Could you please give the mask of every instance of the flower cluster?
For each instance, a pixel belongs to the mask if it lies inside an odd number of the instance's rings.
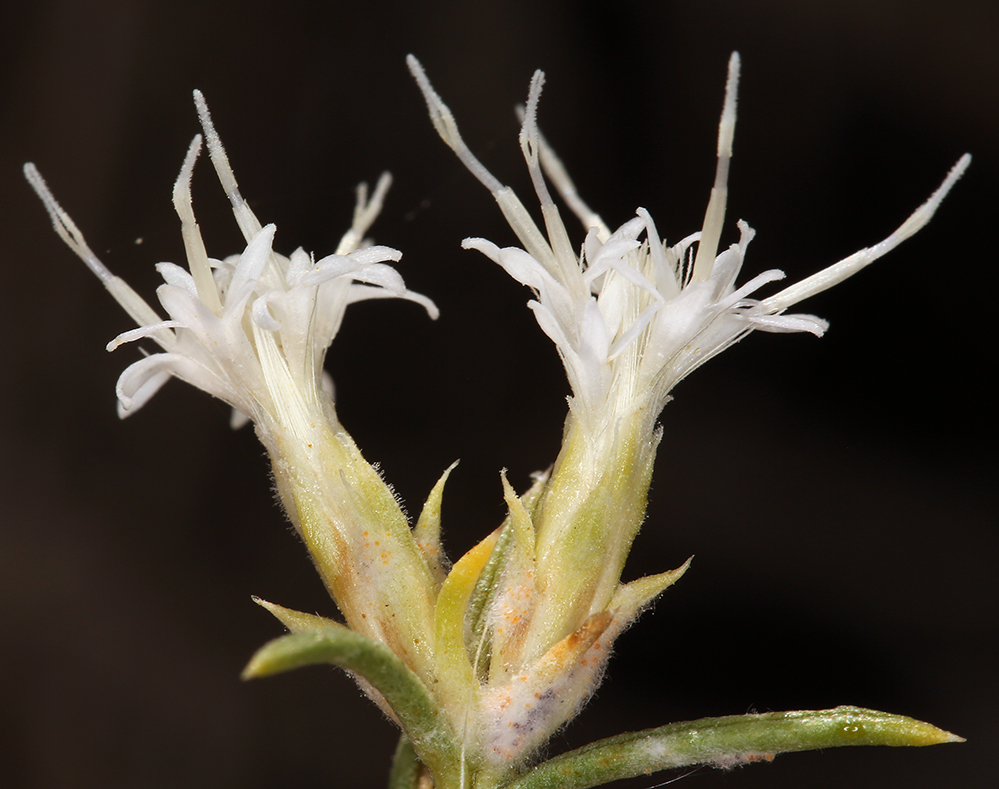
[[[481,252],[534,292],[529,307],[563,360],[572,391],[561,451],[551,470],[520,496],[502,476],[508,515],[505,522],[449,568],[440,546],[440,510],[447,469],[412,526],[393,493],[338,421],[324,359],[350,302],[398,297],[418,303],[435,319],[438,311],[429,299],[408,289],[393,266],[402,253],[363,241],[390,184],[385,174],[370,197],[361,185],[353,223],[333,254],[318,259],[299,248],[286,257],[274,251],[275,226],[262,225],[243,199],[201,93],[194,96],[212,162],[247,245],[239,255],[210,259],[193,214],[190,183],[203,138],[194,137],[173,191],[188,265],[158,264],[164,283],[156,291],[166,319],[101,263],[30,163],[24,173],[41,198],[59,235],[96,275],[138,325],[110,342],[108,349],[147,338],[162,349],[129,365],[116,384],[120,415],[136,412],[170,377],[178,377],[232,405],[234,426],[250,419],[270,456],[282,504],[301,535],[346,624],[261,602],[293,632],[261,649],[246,671],[252,677],[318,661],[340,664],[402,729],[418,770],[428,770],[439,789],[509,785],[546,740],[578,711],[598,685],[616,637],[689,566],[623,584],[620,577],[643,516],[660,434],[655,424],[673,386],[701,364],[754,331],[824,333],[826,321],[787,309],[861,270],[924,226],[971,161],[963,156],[937,191],[890,237],[770,296],[757,292],[785,275],[773,269],[736,284],[754,231],[740,220],[738,242],[719,252],[736,115],[739,57],[732,55],[718,139],[715,181],[701,229],[669,246],[644,208],[613,232],[579,197],[562,164],[540,133],[536,116],[544,75],[533,75],[519,139],[545,223],[541,231],[517,196],[475,159],[415,57],[408,60],[439,134],[494,197],[522,246],[507,248],[477,237],[462,243]],[[636,771],[680,764],[658,738],[620,757]],[[767,758],[767,751],[721,744],[688,758],[726,765]],[[585,226],[586,238],[577,252],[549,191],[546,177]],[[833,732],[870,711],[842,708],[810,717]],[[921,744],[954,738],[920,723]],[[910,726],[888,715],[876,725]]]
[[[645,209],[613,231],[580,199],[561,162],[539,132],[535,116],[545,76],[539,71],[533,75],[519,140],[540,205],[548,238],[536,225],[514,193],[486,170],[464,143],[450,112],[430,85],[420,64],[411,55],[409,65],[423,92],[437,131],[476,177],[490,189],[524,248],[500,247],[482,238],[466,238],[463,247],[479,250],[537,295],[528,305],[562,357],[573,392],[572,409],[593,433],[635,410],[647,408],[655,419],[674,385],[693,370],[752,331],[825,333],[827,322],[810,314],[787,314],[785,310],[855,274],[922,228],[969,164],[970,156],[963,156],[940,187],[892,236],[762,300],[751,296],[766,284],[785,278],[783,272],[773,268],[736,287],[749,243],[756,232],[739,220],[740,240],[717,255],[725,215],[728,173],[732,154],[740,60],[734,52],[729,63],[725,101],[719,128],[717,170],[702,229],[671,246],[663,241],[652,218]],[[580,252],[576,252],[545,182],[546,174],[588,231]]]
[[[59,235],[99,278],[140,327],[117,336],[107,350],[144,338],[153,339],[163,350],[127,367],[116,386],[121,417],[137,411],[171,377],[179,378],[229,403],[238,413],[260,425],[288,418],[286,384],[312,405],[319,404],[325,353],[339,329],[347,304],[365,299],[399,297],[417,301],[436,319],[438,310],[428,298],[407,290],[400,275],[386,263],[400,260],[399,250],[362,244],[366,231],[377,216],[391,179],[384,173],[369,201],[366,184],[360,186],[353,225],[342,239],[335,253],[319,259],[299,248],[286,257],[273,251],[275,225],[263,226],[242,197],[201,92],[195,91],[195,100],[212,161],[247,244],[243,252],[220,260],[208,257],[192,207],[190,181],[203,142],[200,134],[193,139],[173,191],[173,203],[180,220],[189,269],[167,262],[156,266],[164,281],[156,293],[169,318],[165,321],[135,292],[101,263],[66,212],[59,206],[33,164],[24,165],[26,177],[41,198]]]
[[[117,381],[119,412],[123,417],[135,412],[172,376],[183,380],[232,405],[234,427],[250,419],[269,454],[285,510],[309,548],[320,574],[350,626],[405,653],[421,676],[432,677],[432,608],[435,583],[391,490],[363,457],[336,417],[330,380],[323,367],[326,352],[338,331],[347,305],[360,300],[397,297],[417,302],[435,319],[438,311],[432,301],[407,289],[400,275],[388,264],[400,260],[400,251],[364,242],[365,234],[380,211],[391,177],[383,174],[370,198],[364,184],[358,190],[354,221],[333,254],[318,259],[299,248],[286,257],[274,251],[275,225],[263,226],[243,198],[201,92],[195,91],[194,98],[212,163],[247,244],[242,253],[219,259],[209,258],[192,207],[190,183],[203,136],[194,137],[173,191],[173,204],[180,220],[188,267],[163,262],[157,267],[165,282],[156,290],[167,320],[97,258],[68,214],[60,207],[33,164],[25,165],[25,175],[43,202],[59,235],[99,278],[139,327],[116,337],[107,349],[148,337],[163,349],[131,364]]]
[[[760,288],[785,276],[777,269],[763,272],[742,285],[736,285],[754,230],[739,221],[740,241],[717,253],[726,209],[728,171],[732,155],[740,58],[732,54],[717,144],[717,169],[702,229],[671,246],[663,241],[649,213],[643,208],[614,232],[581,199],[561,162],[541,135],[535,116],[545,76],[535,72],[522,118],[520,144],[541,209],[545,233],[535,223],[517,196],[482,165],[462,140],[452,114],[432,87],[420,63],[411,55],[407,63],[424,95],[435,129],[477,179],[490,190],[523,247],[503,247],[481,238],[466,238],[462,246],[482,252],[535,294],[528,305],[561,356],[572,390],[561,453],[532,514],[523,514],[527,557],[507,568],[490,623],[496,648],[509,657],[505,621],[514,610],[518,617],[516,665],[539,673],[567,638],[582,646],[560,668],[560,684],[532,685],[530,690],[556,694],[561,704],[538,707],[513,705],[493,722],[494,759],[515,751],[509,732],[544,730],[544,738],[578,708],[599,681],[601,661],[581,645],[606,648],[639,611],[687,568],[623,585],[620,581],[624,562],[643,519],[652,466],[660,434],[654,425],[674,386],[693,370],[753,331],[825,333],[827,322],[812,315],[787,313],[788,308],[858,272],[922,228],[971,161],[964,155],[934,194],[888,238],[768,297],[755,297]],[[588,231],[577,253],[546,184],[546,174]],[[520,735],[512,739],[527,751],[537,743]]]

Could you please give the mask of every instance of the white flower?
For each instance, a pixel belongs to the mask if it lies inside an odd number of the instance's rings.
[[[123,372],[116,386],[121,417],[138,410],[171,377],[179,378],[231,404],[236,425],[248,417],[259,423],[277,422],[290,427],[319,403],[324,385],[323,361],[327,350],[338,330],[347,304],[364,299],[398,297],[418,302],[435,318],[438,310],[429,299],[406,289],[402,277],[387,263],[400,260],[401,253],[385,246],[362,246],[364,234],[379,212],[391,178],[384,173],[369,201],[365,184],[360,186],[353,224],[334,253],[318,260],[300,248],[287,257],[273,251],[275,225],[262,226],[242,197],[200,91],[193,93],[211,158],[247,244],[242,253],[219,260],[208,257],[192,208],[190,181],[203,138],[195,136],[173,190],[174,205],[181,222],[189,269],[166,262],[156,266],[164,281],[156,293],[168,317],[166,321],[122,280],[112,274],[89,248],[77,227],[56,201],[33,164],[25,164],[25,175],[43,202],[59,235],[99,278],[140,327],[117,336],[107,349],[144,338],[153,339],[163,350],[135,362]]]
[[[544,74],[535,72],[519,139],[541,207],[547,233],[547,240],[516,197],[482,166],[462,141],[450,111],[433,90],[418,62],[410,56],[409,65],[426,98],[436,129],[474,175],[490,189],[524,248],[502,247],[481,238],[467,238],[462,245],[482,252],[537,294],[529,304],[541,328],[556,343],[572,386],[572,410],[593,435],[638,409],[647,409],[653,422],[676,383],[707,360],[755,330],[823,334],[828,323],[812,315],[785,313],[788,308],[856,273],[923,227],[971,161],[965,154],[954,167],[940,188],[891,236],[774,295],[760,299],[752,296],[761,287],[785,276],[774,268],[737,287],[736,281],[754,231],[740,220],[740,241],[716,256],[725,213],[727,181],[735,122],[739,58],[734,52],[729,64],[726,96],[719,131],[716,177],[702,229],[670,247],[661,240],[651,216],[643,209],[613,233],[579,198],[563,166],[537,130],[536,111]],[[576,252],[545,184],[544,171],[588,230],[581,252]]]
[[[428,298],[407,290],[400,275],[387,263],[400,260],[401,252],[384,246],[365,246],[362,238],[380,210],[390,179],[383,174],[370,200],[365,186],[360,186],[353,223],[333,254],[317,260],[300,248],[286,257],[273,251],[275,225],[262,226],[241,195],[201,94],[194,94],[209,153],[247,245],[240,254],[221,259],[209,259],[192,209],[190,181],[203,138],[195,136],[174,188],[174,205],[180,219],[189,268],[163,262],[157,267],[165,282],[156,290],[165,320],[124,282],[110,273],[92,252],[74,223],[58,204],[33,165],[25,165],[25,175],[43,201],[58,234],[82,258],[139,326],[115,338],[107,349],[148,337],[163,349],[136,362],[123,371],[116,388],[122,417],[140,408],[171,377],[178,377],[232,405],[235,425],[250,417],[271,459],[275,486],[288,516],[310,550],[315,565],[349,627],[387,645],[428,683],[433,675],[433,607],[437,584],[397,499],[374,467],[368,464],[337,418],[323,369],[324,356],[340,326],[347,304],[364,299],[395,297],[416,301],[434,318],[438,310]],[[429,551],[440,547],[436,532],[423,540]]]
[[[654,425],[672,387],[693,370],[752,331],[824,333],[827,323],[812,315],[786,313],[794,304],[843,280],[882,255],[924,226],[971,160],[963,156],[934,195],[888,238],[770,297],[757,298],[757,290],[785,275],[770,269],[740,286],[736,282],[754,230],[739,221],[740,240],[718,254],[727,196],[727,178],[735,123],[739,57],[732,55],[719,133],[717,171],[702,229],[671,246],[663,242],[650,215],[643,209],[614,232],[580,199],[564,168],[538,131],[536,113],[543,82],[541,71],[534,74],[519,139],[541,208],[546,232],[537,226],[513,191],[488,172],[463,142],[450,111],[434,91],[415,57],[407,61],[427,101],[435,129],[474,175],[490,190],[522,246],[502,248],[482,238],[466,238],[462,246],[482,252],[536,294],[529,304],[539,324],[558,349],[573,390],[560,453],[540,492],[528,494],[532,511],[510,505],[517,549],[505,566],[482,631],[492,633],[490,671],[481,706],[481,736],[488,764],[500,774],[518,763],[578,710],[597,686],[613,641],[645,607],[688,568],[621,584],[622,570],[643,518],[660,433]],[[581,249],[574,247],[546,185],[545,174],[588,230]]]

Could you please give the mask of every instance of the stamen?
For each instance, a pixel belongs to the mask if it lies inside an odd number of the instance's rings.
[[[581,285],[576,254],[569,240],[567,231],[547,188],[539,161],[539,134],[536,121],[537,107],[544,82],[544,73],[539,70],[533,75],[529,91],[529,96],[519,137],[520,145],[527,164],[534,188],[539,200],[555,261],[559,266],[558,278],[574,291],[573,285]]]
[[[380,177],[373,194],[369,201],[366,182],[359,184],[357,188],[357,197],[352,226],[342,238],[335,252],[336,255],[348,255],[356,251],[362,242],[367,231],[381,211],[385,195],[392,182],[391,174],[385,171]]]
[[[129,316],[141,325],[158,323],[161,319],[152,307],[123,280],[112,274],[90,249],[77,226],[56,200],[34,164],[29,162],[24,165],[23,171],[27,180],[42,201],[57,233],[64,242],[88,267],[102,282],[106,288]],[[163,338],[163,342],[169,342],[169,337]]]
[[[42,201],[56,231],[60,237],[102,282],[106,283],[114,276],[90,249],[78,228],[66,212],[61,208],[33,163],[24,164],[23,171],[29,183]]]
[[[222,306],[201,233],[194,216],[191,193],[191,179],[195,163],[201,148],[201,135],[196,135],[190,145],[183,165],[174,186],[173,201],[175,209],[181,221],[183,239],[191,273],[197,289],[199,299],[216,315],[222,315]]]
[[[407,64],[425,98],[433,125],[442,139],[455,153],[459,159],[480,182],[494,195],[503,189],[503,185],[486,169],[463,142],[451,112],[434,90],[429,81],[422,66],[415,56],[409,54],[407,58]]]
[[[511,228],[524,245],[525,250],[552,274],[557,273],[557,264],[553,253],[547,241],[513,190],[502,185],[477,159],[462,140],[451,112],[432,87],[420,63],[413,55],[408,55],[407,63],[425,98],[433,125],[446,144],[455,152],[459,159],[474,176],[490,190]]]
[[[868,248],[863,249],[762,301],[754,312],[778,312],[835,285],[856,273],[897,246],[923,228],[931,219],[944,198],[970,164],[972,155],[965,153],[952,168],[941,185],[899,228],[884,240]]]
[[[724,221],[727,199],[727,181],[730,162],[732,155],[732,146],[736,116],[736,102],[740,64],[739,52],[733,52],[729,61],[726,94],[719,129],[717,152],[716,176],[705,215],[701,238],[695,258],[692,281],[702,281],[708,279],[712,270]]]
[[[198,89],[193,94],[196,107],[205,135],[205,139],[209,154],[221,184],[232,206],[236,220],[245,239],[248,243],[263,227],[240,194],[236,180],[223,146],[212,121],[204,97]]]
[[[544,173],[553,184],[558,192],[570,209],[580,220],[585,230],[596,229],[598,239],[605,243],[612,233],[600,216],[589,207],[581,198],[564,165],[544,136],[537,127],[537,142],[541,166]],[[524,123],[525,108],[521,105],[516,108],[519,121]]]

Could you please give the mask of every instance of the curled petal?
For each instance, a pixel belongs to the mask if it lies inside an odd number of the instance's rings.
[[[179,327],[181,325],[177,321],[169,320],[155,324],[134,329],[120,334],[113,340],[107,344],[106,350],[110,352],[116,350],[120,345],[132,342],[147,337],[152,336],[155,340],[158,333]],[[163,345],[168,348],[168,343]]]
[[[718,301],[717,306],[721,309],[728,309],[736,305],[747,296],[754,292],[767,283],[782,280],[785,276],[784,272],[776,269],[772,269],[756,276],[737,290],[733,292],[724,298]]]
[[[393,248],[381,245],[373,245],[359,249],[351,254],[351,258],[361,263],[366,264],[388,261],[397,262],[401,259],[402,255],[401,251]]]
[[[280,319],[274,316],[273,310],[279,306],[279,302],[283,302],[285,294],[277,291],[269,291],[254,301],[252,308],[252,315],[254,322],[262,328],[269,331],[277,331],[281,329],[282,324]]]
[[[395,269],[383,263],[372,263],[360,264],[356,261],[350,261],[350,268],[344,272],[339,265],[324,267],[321,261],[313,270],[302,276],[299,282],[299,286],[315,286],[327,281],[344,277],[349,279],[381,286],[395,294],[405,291],[405,284],[403,279]]]
[[[121,382],[121,378],[124,378],[124,373],[120,379],[117,389],[118,402],[117,411],[119,418],[123,419],[140,409],[173,375],[169,371],[162,369],[154,369],[147,375],[133,382],[129,389],[131,396],[124,395]],[[126,368],[126,373],[131,368]]]
[[[169,262],[161,262],[156,265],[157,270],[163,278],[166,284],[188,291],[193,296],[197,297],[197,289],[192,275],[182,267]]]
[[[751,323],[759,330],[774,333],[784,333],[807,332],[819,337],[823,336],[829,325],[827,321],[812,315],[804,314],[790,314],[792,315],[758,316],[750,316]]]
[[[514,279],[536,291],[540,291],[545,284],[552,286],[558,286],[557,280],[534,258],[522,249],[513,247],[501,248],[485,239],[479,238],[465,238],[462,243],[463,249],[474,249],[485,255],[498,264]]]
[[[400,293],[391,292],[383,288],[368,285],[352,284],[347,293],[346,303],[348,304],[369,299],[398,298],[411,301],[423,306],[430,318],[436,320],[439,316],[439,310],[431,299],[417,292],[406,290]]]
[[[124,370],[117,382],[116,391],[121,408],[129,414],[141,407],[170,376],[176,377],[212,395],[245,412],[252,412],[250,404],[244,400],[228,380],[210,367],[189,355],[171,352],[150,355],[134,363]]]

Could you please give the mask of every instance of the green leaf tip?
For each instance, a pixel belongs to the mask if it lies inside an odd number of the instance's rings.
[[[448,765],[457,764],[458,756],[455,736],[437,704],[425,686],[413,671],[385,645],[336,623],[317,629],[290,634],[270,641],[256,652],[242,673],[243,679],[259,678],[310,665],[327,664],[337,665],[363,678],[383,697],[423,762],[434,771],[446,775],[449,770]]]
[[[828,710],[779,712],[710,718],[674,724],[602,740],[542,763],[524,775],[505,785],[503,789],[587,789],[621,779],[663,770],[706,764],[725,769],[759,761],[770,761],[779,753],[859,745],[921,746],[964,741],[961,737],[912,718],[851,706],[842,706]]]
[[[253,602],[267,610],[280,621],[292,632],[304,632],[319,629],[325,627],[343,627],[339,623],[323,617],[294,610],[262,599],[256,596],[252,596]]]
[[[401,736],[394,755],[388,786],[389,789],[418,789],[422,768],[414,749],[412,745],[406,737]]]
[[[827,744],[817,747],[833,747],[851,745],[922,746],[966,741],[965,739],[927,723],[909,717],[852,706],[841,706],[828,710],[815,712],[807,711],[776,713],[770,714],[781,716],[789,722],[814,729],[817,734],[829,735],[830,740]]]

